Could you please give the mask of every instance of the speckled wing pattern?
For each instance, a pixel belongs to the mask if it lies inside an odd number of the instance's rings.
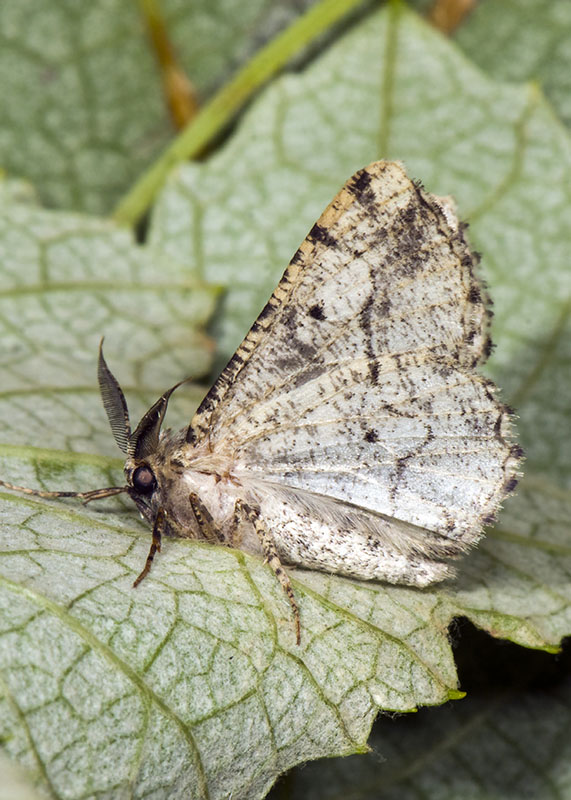
[[[301,496],[327,520],[329,503],[332,519],[342,511],[350,524],[375,530],[375,520],[382,521],[382,535],[401,553],[409,543],[422,552],[422,530],[436,557],[454,557],[474,543],[515,484],[521,450],[510,438],[510,411],[495,398],[495,386],[475,370],[490,354],[488,298],[477,274],[477,259],[471,252],[450,201],[429,194],[408,178],[401,163],[377,161],[354,175],[326,209],[293,258],[277,288],[229,364],[210,391],[191,423],[189,440],[209,440],[211,450],[230,456],[237,474],[287,498],[290,490],[293,504]]]

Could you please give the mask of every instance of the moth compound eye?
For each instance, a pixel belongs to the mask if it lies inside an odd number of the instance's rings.
[[[134,472],[132,478],[133,487],[137,493],[145,495],[153,492],[156,487],[156,480],[154,475],[150,468],[146,466],[140,466]]]

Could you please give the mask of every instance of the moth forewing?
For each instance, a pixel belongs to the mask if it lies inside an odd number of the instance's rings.
[[[292,607],[299,643],[301,618],[284,563],[357,577],[425,587],[452,574],[451,562],[481,538],[483,525],[491,522],[502,501],[515,487],[523,452],[512,440],[509,409],[497,399],[495,386],[475,371],[490,353],[488,298],[478,273],[478,260],[471,251],[451,200],[430,195],[408,178],[401,164],[380,161],[356,173],[333,200],[300,246],[268,303],[199,408],[189,427],[175,434],[160,431],[173,386],[150,408],[132,434],[125,397],[100,353],[98,372],[103,401],[116,442],[128,455],[125,464],[126,486],[102,490],[101,496],[126,490],[153,528],[151,549],[137,585],[148,573],[164,534],[198,538],[263,555],[282,586]]]

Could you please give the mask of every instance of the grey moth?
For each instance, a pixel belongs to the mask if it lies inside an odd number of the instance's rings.
[[[377,161],[354,175],[329,205],[293,257],[270,300],[186,427],[177,433],[160,431],[174,386],[162,395],[132,431],[126,400],[100,349],[98,371],[100,390],[114,438],[125,455],[125,485],[84,492],[42,492],[0,482],[6,487],[45,497],[78,497],[87,502],[125,491],[152,527],[152,541],[147,560],[135,586],[147,575],[164,536],[192,537],[258,554],[265,559],[283,587],[292,608],[298,644],[301,630],[299,608],[284,564],[358,577],[423,587],[453,575],[452,562],[477,542],[503,500],[515,487],[523,451],[512,439],[509,409],[496,398],[496,386],[477,371],[490,353],[488,297],[452,201],[429,194],[408,178],[401,164]]]

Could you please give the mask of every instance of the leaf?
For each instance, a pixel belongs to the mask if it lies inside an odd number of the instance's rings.
[[[0,256],[3,268],[0,296],[0,335],[2,339],[2,390],[0,396],[0,429],[4,443],[15,447],[32,443],[44,448],[119,454],[106,430],[96,379],[97,348],[102,335],[106,335],[106,354],[111,364],[120,360],[122,384],[153,400],[184,374],[200,377],[209,369],[211,347],[199,329],[212,312],[217,292],[179,268],[175,261],[165,256],[155,247],[137,247],[131,234],[109,222],[85,216],[45,211],[33,205],[21,184],[9,183],[3,187],[4,200],[0,207]],[[192,408],[202,394],[194,391]]]
[[[13,175],[24,176],[35,183],[44,202],[51,206],[101,213],[107,212],[132,181],[168,142],[173,133],[155,54],[152,49],[142,10],[144,3],[103,0],[77,4],[44,0],[22,0],[0,4],[0,73],[3,79],[0,100],[0,163]],[[170,0],[160,5],[176,56],[203,98],[209,94],[255,48],[296,15],[303,5],[273,0],[249,0],[238,16],[232,3],[189,3],[182,0]]]
[[[456,37],[459,44],[472,59],[496,79],[514,81],[534,79],[539,81],[547,96],[565,123],[571,125],[571,80],[569,68],[569,55],[571,44],[571,7],[566,0],[520,0],[516,3],[491,0],[482,0],[476,7],[469,19],[469,23],[460,28]]]
[[[474,800],[520,797],[538,798],[555,797],[567,798],[571,775],[571,741],[568,734],[571,704],[571,681],[568,675],[552,685],[521,689],[513,684],[487,695],[477,693],[458,704],[437,709],[427,709],[416,715],[394,720],[382,718],[376,723],[370,742],[373,751],[369,754],[311,764],[290,774],[281,784],[275,798],[303,798],[307,800],[337,800],[343,796],[354,800],[412,800],[421,797],[431,800],[468,797]]]
[[[571,555],[568,539],[568,427],[562,387],[568,362],[567,194],[570,159],[569,141],[536,89],[498,85],[477,71],[455,48],[396,4],[359,24],[302,74],[282,79],[254,105],[227,146],[202,165],[177,170],[155,211],[147,248],[136,248],[126,235],[109,226],[113,245],[100,252],[101,222],[64,215],[65,225],[92,239],[89,251],[58,227],[62,250],[33,246],[47,217],[29,219],[30,207],[18,207],[5,253],[29,254],[31,264],[62,264],[69,285],[91,279],[120,253],[131,276],[139,267],[149,282],[166,263],[175,281],[190,273],[230,287],[217,324],[227,353],[269,294],[289,258],[326,203],[352,171],[380,155],[403,158],[432,192],[455,194],[465,215],[473,218],[472,237],[487,255],[484,265],[496,303],[494,375],[518,401],[522,434],[529,453],[528,478],[485,543],[462,563],[459,580],[426,591],[359,582],[309,571],[291,570],[301,611],[302,645],[296,648],[289,606],[267,566],[242,553],[183,540],[168,541],[151,574],[136,592],[130,587],[148,552],[150,534],[120,500],[109,500],[98,509],[3,494],[0,667],[3,694],[0,733],[8,753],[36,771],[55,796],[74,797],[100,793],[184,797],[262,797],[279,773],[304,760],[365,750],[369,729],[379,709],[405,711],[460,696],[447,630],[452,618],[462,613],[496,636],[552,652],[570,629]],[[31,486],[87,489],[119,480],[120,464],[104,454],[114,446],[94,393],[87,392],[88,367],[102,319],[109,320],[109,363],[128,390],[163,389],[188,369],[178,320],[192,317],[179,297],[155,286],[142,316],[137,283],[119,297],[114,283],[104,303],[83,307],[62,291],[56,306],[50,292],[42,292],[31,311],[10,286],[31,274],[8,261],[0,320],[9,319],[14,332],[6,363],[15,386],[3,416],[12,445],[0,447],[0,476]],[[75,401],[81,414],[56,391],[56,401],[19,421],[22,388],[34,390],[37,403],[59,386],[85,389]],[[174,335],[163,300],[176,309]]]

